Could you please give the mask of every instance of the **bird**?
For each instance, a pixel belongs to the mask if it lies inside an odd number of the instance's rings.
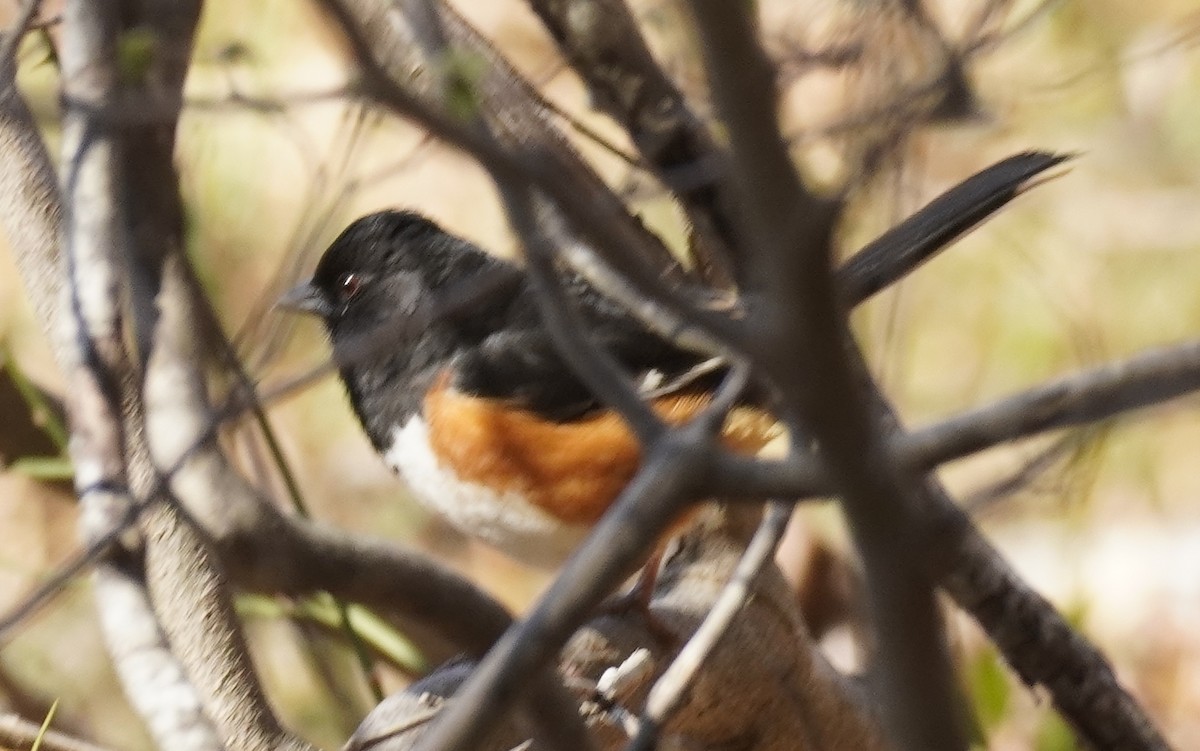
[[[352,409],[376,451],[409,488],[412,497],[457,529],[532,567],[554,569],[569,556],[633,477],[641,460],[641,447],[628,425],[593,394],[556,349],[543,322],[535,291],[523,267],[487,252],[412,210],[381,210],[353,221],[324,252],[310,280],[286,293],[279,305],[316,316],[324,323]],[[577,274],[563,270],[560,280],[579,313],[586,333],[627,371],[661,419],[677,425],[704,409],[726,372],[723,362],[683,348],[654,333]],[[727,416],[721,437],[728,448],[754,454],[781,433],[776,420],[746,399]],[[402,333],[391,322],[452,296],[465,280],[500,279],[477,299]]]
[[[556,349],[542,319],[533,285],[522,267],[487,252],[412,210],[384,210],[356,219],[327,247],[311,278],[283,296],[280,306],[319,317],[326,328],[353,411],[379,455],[405,481],[414,498],[470,537],[479,538],[519,561],[541,568],[556,568],[578,545],[635,474],[641,459],[637,438],[622,419],[596,397]],[[838,271],[837,282],[847,306],[858,303],[904,275],[995,213],[1069,156],[1031,150],[1001,160],[954,186],[864,248]],[[661,418],[679,424],[703,409],[727,371],[722,361],[681,347],[656,334],[578,275],[561,269],[561,283],[579,312],[586,333],[627,371]],[[753,455],[784,432],[751,388],[727,418],[721,435],[729,449]],[[494,279],[471,304],[448,304],[469,280]],[[441,308],[445,314],[422,319],[418,312]]]

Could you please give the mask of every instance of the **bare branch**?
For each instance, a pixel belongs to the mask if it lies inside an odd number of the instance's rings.
[[[183,262],[183,214],[173,163],[175,122],[182,104],[182,86],[191,56],[192,39],[200,8],[199,3],[154,2],[142,7],[141,28],[155,35],[156,54],[141,80],[129,82],[128,87],[155,103],[168,115],[161,122],[123,126],[125,190],[142,198],[127,208],[134,260],[130,282],[141,352],[148,354],[143,389],[145,435],[150,455],[160,472],[177,462],[177,456],[163,464],[159,443],[160,408],[178,417],[196,406],[189,398],[187,377],[200,382],[203,356],[190,286]],[[207,540],[173,504],[162,503],[152,506],[142,520],[147,535],[146,571],[156,610],[173,647],[200,692],[208,715],[213,718],[225,746],[252,749],[300,749],[308,746],[282,730],[259,686],[232,604],[229,586]],[[156,301],[138,291],[143,285],[158,292]]]
[[[171,641],[205,699],[205,707],[218,724],[225,744],[237,748],[302,748],[306,745],[288,737],[276,720],[258,682],[233,611],[228,584],[207,543],[175,507],[164,505],[152,510],[145,523],[148,532],[147,569],[157,612],[171,635]],[[178,254],[166,258],[159,298],[159,318],[144,386],[147,434],[152,454],[161,471],[168,472],[185,458],[175,452],[194,441],[197,423],[203,428],[207,419],[200,368],[203,361],[196,334],[198,327],[192,311],[192,290]],[[175,472],[171,486],[180,497],[194,497],[196,482],[193,473]]]
[[[113,652],[130,694],[164,747],[213,748],[220,745],[200,706],[215,710],[219,732],[240,748],[303,747],[282,737],[255,683],[221,576],[212,568],[204,542],[162,500],[142,439],[140,398],[131,388],[141,367],[124,349],[120,289],[130,302],[131,324],[141,354],[155,346],[153,299],[164,257],[182,248],[182,218],[172,164],[174,120],[136,126],[111,120],[114,102],[134,89],[176,113],[199,4],[173,4],[144,9],[159,47],[142,80],[116,82],[120,28],[116,6],[107,3],[67,5],[64,57],[68,101],[66,178],[71,198],[70,263],[74,271],[72,307],[83,320],[81,372],[90,374],[94,388],[73,390],[72,426],[76,436],[72,443],[82,501],[89,504],[88,448],[76,440],[99,424],[112,426],[103,437],[111,475],[135,466],[132,484],[155,502],[142,518],[147,532],[146,565],[155,611],[170,634],[171,650],[160,646],[165,639],[147,611],[142,617],[147,626],[132,631],[132,614],[146,610],[145,593],[135,586],[125,586],[123,599],[117,577],[105,577],[97,590]],[[178,655],[193,677],[208,678],[214,657],[227,661],[219,666],[218,692],[208,683],[204,701],[198,700],[174,660]],[[223,690],[244,700],[232,714],[213,696]],[[149,654],[156,655],[166,667],[146,675]],[[255,713],[268,719],[266,728],[244,720]],[[198,640],[185,639],[189,623],[205,637]],[[108,406],[105,414],[86,406],[100,402]],[[119,200],[132,193],[140,198],[131,204]],[[162,690],[163,679],[174,681],[173,690]],[[132,504],[126,490],[123,505]]]
[[[1137,409],[1150,407],[1200,390],[1200,341],[1142,353],[1124,362],[1108,364],[1068,376],[960,414],[935,424],[893,436],[889,445],[895,461],[905,471],[922,471],[999,445],[1048,431],[1092,424]],[[833,488],[814,455],[796,454],[784,461],[753,459],[731,455],[718,455],[715,481],[720,491],[732,495],[739,490],[746,498],[781,497],[801,498],[831,493]]]
[[[109,653],[127,695],[147,725],[151,735],[160,747],[200,751],[222,747],[212,723],[205,713],[201,700],[161,627],[148,594],[143,572],[144,560],[127,558],[124,562],[105,561],[97,565],[93,577],[93,587]]]
[[[988,447],[1048,430],[1090,424],[1128,411],[1147,407],[1200,390],[1200,341],[1167,348],[1152,350],[1120,363],[1112,363],[1042,385],[992,404],[970,410],[933,426],[912,433],[902,440],[899,448],[902,462],[908,457],[918,457],[924,467],[977,452]]]
[[[889,737],[902,749],[964,749],[966,742],[958,718],[959,703],[930,581],[911,556],[913,520],[896,498],[905,494],[904,483],[887,456],[876,424],[866,410],[858,377],[846,355],[848,332],[836,302],[830,267],[831,236],[836,208],[806,191],[794,171],[777,123],[773,68],[758,45],[748,8],[715,0],[696,0],[692,3],[715,104],[731,134],[731,175],[739,190],[744,213],[749,294],[763,293],[762,308],[754,311],[747,332],[755,339],[750,358],[774,384],[794,437],[811,433],[820,444],[823,458],[839,495],[865,569],[874,641],[878,649],[875,675]]]
[[[939,518],[927,520],[922,538],[930,545],[926,563],[944,591],[976,619],[1026,685],[1045,687],[1055,706],[1085,742],[1097,748],[1120,748],[1165,751],[1170,747],[1137,701],[1124,689],[1104,655],[1066,622],[1046,599],[1031,589],[955,506],[941,487],[931,484],[923,491],[922,503],[935,504]]]
[[[0,58],[0,152],[5,155],[0,161],[0,217],[25,287],[29,292],[34,311],[61,363],[64,359],[57,320],[66,279],[61,261],[59,237],[62,220],[62,202],[53,164],[31,114],[16,84],[16,58],[11,54]],[[3,37],[7,45],[20,30],[18,25]],[[26,3],[27,10],[38,4],[31,1]],[[10,50],[15,53],[15,41]]]
[[[732,280],[730,265],[738,248],[731,219],[735,214],[732,196],[720,175],[728,158],[717,145],[703,120],[692,110],[676,86],[655,61],[624,1],[583,2],[579,0],[531,0],[530,4],[590,90],[591,102],[626,128],[636,147],[663,183],[679,198],[697,235],[697,262],[707,278],[722,286]]]
[[[72,430],[71,449],[82,510],[80,531],[88,542],[103,539],[122,529],[132,507],[125,450],[128,445],[124,421],[129,385],[137,368],[125,348],[119,294],[126,266],[119,170],[119,141],[101,118],[115,97],[117,14],[113,2],[77,2],[66,5],[63,64],[66,110],[64,129],[64,192],[69,199],[66,226],[67,289],[58,323],[61,328],[60,364],[71,380],[68,404]],[[157,627],[143,583],[112,558],[97,568],[95,593],[112,655],[121,658],[116,667],[128,694],[163,746],[184,749],[218,748],[211,725],[199,710],[199,701]]]
[[[1105,657],[1067,623],[1045,599],[1028,586],[979,532],[937,481],[928,476],[913,500],[923,512],[916,517],[919,527],[914,536],[914,549],[925,551],[923,565],[956,603],[974,617],[1026,684],[1046,687],[1056,707],[1084,739],[1097,746],[1156,750],[1169,748],[1137,701],[1121,686]],[[1181,363],[1190,362],[1190,370],[1182,380],[1193,383],[1200,374],[1196,344],[1173,353],[1179,358],[1159,372],[1146,368],[1147,384],[1125,383],[1115,387],[1124,394],[1159,394],[1156,376],[1179,386]],[[1063,403],[1064,416],[1083,411],[1099,417],[1109,398],[1102,367],[1094,404],[1083,393],[1050,385],[1045,393],[1081,398],[1081,404]],[[895,425],[899,418],[876,389],[877,410]],[[1017,412],[1028,407],[1031,401],[1019,396],[1011,401]],[[1045,413],[1025,412],[1036,425]],[[897,447],[904,445],[905,437],[896,438]],[[718,468],[717,477],[732,478]],[[812,462],[813,476],[819,474],[819,467]]]

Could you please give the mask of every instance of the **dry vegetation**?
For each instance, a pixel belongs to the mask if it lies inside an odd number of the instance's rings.
[[[1200,314],[1200,14],[1188,0],[1059,2],[970,66],[981,113],[974,120],[925,129],[862,191],[844,230],[848,247],[877,233],[960,178],[1011,152],[1032,148],[1079,153],[1066,173],[1024,197],[986,227],[857,313],[854,321],[878,374],[913,426],[1072,370],[1195,337]],[[515,244],[488,180],[474,164],[415,129],[331,95],[345,81],[348,56],[315,8],[301,2],[207,3],[190,75],[178,151],[192,256],[223,320],[256,378],[271,384],[326,357],[319,330],[271,315],[268,303],[312,264],[325,242],[352,217],[382,206],[414,206],[501,254]],[[1200,478],[1194,467],[1200,432],[1194,397],[1067,439],[1046,469],[1001,498],[980,499],[977,518],[1018,569],[1105,650],[1125,682],[1180,749],[1200,745]],[[418,511],[369,449],[333,380],[327,380],[273,408],[272,417],[315,517],[341,527],[407,540],[447,559],[508,605],[520,610],[547,580],[456,534]],[[37,718],[57,698],[57,725],[116,748],[147,748],[148,739],[116,690],[82,579],[25,622],[0,651],[0,706]],[[247,619],[256,664],[281,715],[318,744],[340,744],[372,702],[349,649],[326,631],[258,608]],[[70,495],[11,471],[0,475],[0,608],[5,610],[76,548]],[[1001,666],[974,626],[959,618],[954,629],[964,676],[994,748],[1069,748],[1071,736]],[[457,4],[558,106],[624,148],[618,129],[588,108],[583,90],[522,2]],[[811,136],[814,122],[832,122],[863,102],[888,101],[891,71],[807,80],[785,99],[783,120],[814,173],[837,178],[840,143]],[[0,339],[10,361],[52,391],[62,386],[7,255],[0,254]],[[984,492],[1063,438],[1055,435],[946,467],[942,477],[961,498]],[[702,85],[688,36],[670,2],[650,0],[637,8],[667,68],[698,93]],[[620,161],[580,136],[577,144],[612,182],[628,186],[645,221],[680,245],[684,228],[670,204]],[[30,38],[22,48],[22,84],[50,139],[56,139],[56,73],[42,40]],[[784,0],[762,3],[771,51],[784,59],[814,28]],[[262,488],[282,497],[259,442],[234,434],[228,444]],[[844,534],[831,507],[804,513],[809,532],[844,548]],[[952,38],[981,0],[943,0],[938,17]],[[386,687],[400,685],[400,675],[385,671]]]

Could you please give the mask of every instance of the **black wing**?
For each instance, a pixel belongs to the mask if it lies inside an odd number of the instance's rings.
[[[601,405],[560,355],[542,323],[533,292],[526,283],[515,293],[505,317],[507,323],[461,351],[455,362],[456,388],[476,395],[504,399],[557,421],[580,418]],[[706,357],[680,348],[657,336],[581,279],[571,278],[565,282],[593,341],[614,356],[627,372],[649,391],[661,390],[664,386],[684,379],[690,387],[697,388],[720,379],[724,368],[714,367]]]

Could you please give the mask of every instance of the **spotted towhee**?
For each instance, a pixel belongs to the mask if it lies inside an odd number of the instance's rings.
[[[532,288],[519,267],[486,253],[414,212],[383,211],[354,221],[334,242],[321,259],[310,282],[294,289],[282,301],[285,306],[319,315],[327,327],[354,410],[379,454],[400,474],[416,498],[460,529],[529,564],[548,567],[561,563],[634,475],[639,462],[639,444],[621,418],[600,404],[560,356],[543,326]],[[563,280],[586,325],[587,333],[614,356],[638,382],[664,420],[681,422],[701,410],[722,374],[722,366],[657,337],[580,278],[567,275]],[[503,280],[471,305],[433,319],[420,331],[396,338],[389,323],[426,300],[455,291],[456,282],[490,276]],[[759,410],[743,406],[727,420],[724,437],[731,449],[755,452],[779,433],[775,421]]]
[[[639,463],[639,445],[622,420],[599,403],[558,353],[542,323],[533,291],[521,268],[490,255],[414,212],[383,211],[354,221],[323,255],[311,281],[287,294],[281,304],[318,315],[326,324],[353,408],[377,450],[404,479],[416,497],[467,534],[481,538],[522,561],[549,567],[562,561],[632,477]],[[847,306],[855,304],[889,284],[1001,208],[1035,178],[1067,157],[1030,151],[1004,159],[959,184],[865,248],[839,271],[837,280]],[[646,397],[667,420],[684,421],[703,407],[723,374],[722,367],[655,335],[580,278],[564,274],[563,282],[579,309],[589,335],[612,354],[644,388]],[[777,422],[748,403],[735,411],[725,423],[724,438],[733,450],[756,452],[779,433]],[[500,280],[470,305],[447,306],[418,331],[395,337],[392,323],[454,294],[459,281],[480,277]]]

